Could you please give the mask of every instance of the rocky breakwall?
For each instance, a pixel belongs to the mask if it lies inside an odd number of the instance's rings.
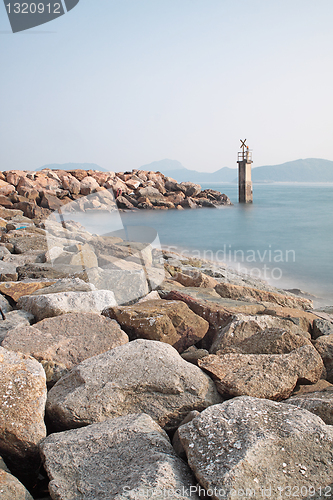
[[[131,172],[105,172],[78,170],[69,171],[45,169],[37,172],[15,170],[0,172],[0,206],[10,209],[23,211],[25,216],[31,218],[39,218],[48,216],[52,211],[57,210],[65,204],[82,199],[79,205],[81,211],[96,209],[113,211],[117,208],[130,210],[141,209],[175,209],[206,207],[215,207],[219,205],[231,205],[229,198],[224,194],[210,189],[202,190],[200,185],[189,182],[179,182],[158,172],[135,170]],[[97,194],[92,198],[84,198],[93,193]]]
[[[312,309],[311,301],[211,262],[145,247],[142,252],[148,271],[157,260],[165,278],[150,292],[139,255],[140,245],[115,238],[92,235],[77,223],[47,224],[26,218],[20,210],[1,208],[2,221],[0,249],[0,305],[3,313],[0,325],[0,456],[0,500],[52,499],[115,500],[154,498],[233,500],[237,498],[286,498],[324,499],[332,497],[333,489],[333,374],[332,322],[320,319]],[[77,264],[85,261],[84,269]]]

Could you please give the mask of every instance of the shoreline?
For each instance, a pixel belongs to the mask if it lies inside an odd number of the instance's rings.
[[[60,211],[43,218],[30,219],[17,210],[2,208],[1,212],[0,303],[4,316],[0,323],[0,401],[0,453],[6,465],[0,461],[0,479],[21,489],[23,498],[32,500],[24,486],[37,498],[67,500],[70,496],[85,495],[90,498],[92,489],[105,498],[115,498],[123,487],[137,499],[143,483],[152,493],[162,484],[168,493],[195,486],[194,475],[200,488],[210,492],[211,476],[202,465],[203,457],[217,478],[212,481],[226,491],[225,500],[232,500],[234,488],[276,488],[276,481],[285,481],[284,468],[299,461],[309,473],[305,484],[304,473],[294,484],[319,488],[328,478],[326,465],[318,470],[318,463],[326,464],[331,452],[312,438],[319,433],[331,446],[333,419],[327,405],[333,405],[333,366],[327,357],[333,337],[333,317],[316,315],[311,300],[275,287],[215,262],[173,252],[147,242],[129,239],[122,224],[117,235],[93,235],[77,221],[64,220]],[[242,446],[250,451],[264,448],[265,461],[253,454],[254,465],[244,470]],[[275,459],[283,443],[289,454],[279,469]],[[179,498],[200,500],[193,488],[191,494],[185,493]],[[229,487],[231,467],[240,479]],[[95,192],[85,196],[85,202],[93,204]],[[266,439],[257,440],[257,425]],[[119,480],[119,463],[123,464],[124,474]],[[274,447],[272,463],[266,460]],[[312,444],[303,451],[303,442]],[[286,413],[291,426],[286,429]]]

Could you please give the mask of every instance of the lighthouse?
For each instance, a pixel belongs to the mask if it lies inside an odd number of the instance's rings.
[[[251,175],[252,153],[246,144],[246,139],[241,141],[241,151],[238,152],[238,175],[239,197],[239,203],[253,203],[253,196]]]

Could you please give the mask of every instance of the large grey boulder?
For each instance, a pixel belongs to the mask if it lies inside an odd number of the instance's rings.
[[[167,498],[191,499],[198,500],[198,496],[189,492],[190,487],[194,488],[194,479],[187,465],[175,453],[165,432],[147,414],[137,414],[122,417],[91,425],[82,429],[77,429],[51,435],[42,442],[40,448],[44,466],[50,479],[49,490],[53,499],[62,500],[82,499],[87,500],[124,500],[128,498],[138,500],[144,497],[160,500]]]
[[[112,291],[106,290],[95,290],[88,292],[63,292],[33,296],[24,296],[19,299],[17,303],[18,308],[31,312],[36,317],[37,321],[41,321],[42,319],[72,312],[89,312],[100,313],[104,308],[117,305]]]
[[[42,364],[45,370],[47,382],[53,384],[62,376],[85,359],[97,355],[128,342],[128,337],[121,329],[117,322],[95,313],[72,313],[44,319],[33,326],[17,328],[9,331],[2,345],[6,350],[19,351],[34,357]]]
[[[48,394],[47,413],[55,428],[61,430],[83,426],[132,413],[144,412],[148,414],[166,430],[175,429],[190,410],[201,410],[212,404],[222,401],[211,379],[197,367],[183,360],[174,348],[165,343],[139,339],[84,361],[56,383]]]
[[[285,403],[292,404],[309,411],[319,416],[325,423],[329,425],[333,425],[333,387],[332,387],[319,391],[310,393],[297,395],[291,397],[285,401]]]
[[[207,409],[189,423],[180,427],[178,431],[182,443],[186,451],[189,464],[201,486],[213,492],[211,499],[228,500],[238,498],[289,498],[290,492],[297,492],[299,498],[324,499],[324,492],[332,492],[333,485],[332,476],[332,453],[333,427],[326,425],[318,416],[294,406],[245,396],[233,399]]]
[[[302,335],[310,340],[311,336],[307,331],[301,329],[291,321],[287,319],[283,319],[278,317],[265,314],[259,315],[237,314],[232,319],[225,327],[220,329],[213,342],[210,349],[210,353],[214,354],[220,350],[228,352],[228,348],[237,346],[254,335],[271,328],[282,329],[293,334]]]
[[[47,393],[45,375],[42,365],[32,358],[19,353],[12,352],[0,347],[0,448],[0,452],[10,467],[13,462],[17,468],[30,467],[38,458],[38,442],[46,436],[46,430],[44,422],[44,412]]]
[[[68,291],[77,292],[85,292],[95,290],[94,285],[86,282],[79,278],[61,278],[63,279],[58,279],[50,285],[44,288],[41,288],[31,293],[25,295],[43,295],[64,292],[70,292]]]
[[[0,319],[0,343],[2,343],[8,332],[13,329],[22,327],[26,326],[30,326],[34,319],[34,315],[29,312],[21,310],[13,310],[6,313],[6,319],[4,320]]]
[[[210,355],[198,360],[198,366],[210,373],[215,380],[218,390],[222,395],[239,396],[245,395],[276,400],[281,400],[289,397],[298,382],[305,383],[314,383],[318,381],[323,371],[323,364],[321,358],[313,347],[306,345],[286,354],[239,354],[233,353],[217,355]]]

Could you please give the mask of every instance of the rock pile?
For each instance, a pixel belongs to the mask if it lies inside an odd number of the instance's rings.
[[[96,209],[112,211],[117,208],[129,210],[140,209],[175,209],[205,207],[215,207],[219,205],[231,205],[230,199],[224,194],[210,189],[201,190],[200,185],[189,182],[179,182],[158,172],[135,170],[131,172],[105,172],[78,170],[69,171],[44,169],[37,172],[15,170],[0,172],[0,206],[7,209],[23,211],[24,215],[31,219],[45,217],[52,212],[73,201],[78,201],[81,211]],[[95,193],[94,197],[86,199],[91,193]]]
[[[321,499],[333,497],[333,376],[332,323],[312,310],[311,301],[214,263],[152,248],[150,244],[124,241],[119,237],[90,235],[79,223],[67,221],[65,226],[52,220],[47,223],[39,217],[68,199],[86,200],[95,189],[96,194],[115,190],[119,206],[132,199],[142,208],[161,207],[161,200],[176,206],[190,205],[211,197],[190,183],[178,184],[158,173],[107,174],[92,172],[44,172],[34,175],[14,171],[2,173],[0,204],[0,310],[0,456],[0,497],[5,500],[50,499],[116,500],[154,498],[233,500],[249,496],[259,498],[291,498]]]

